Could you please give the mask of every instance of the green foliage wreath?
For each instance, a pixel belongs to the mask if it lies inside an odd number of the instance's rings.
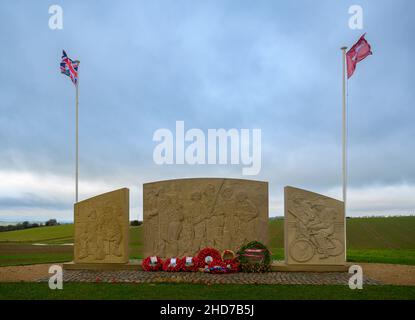
[[[271,259],[271,254],[269,250],[266,246],[261,243],[257,241],[252,241],[247,244],[243,246],[238,250],[237,255],[238,259],[240,263],[240,268],[242,272],[266,272],[270,271]]]

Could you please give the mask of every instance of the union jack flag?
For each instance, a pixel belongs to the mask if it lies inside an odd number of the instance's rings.
[[[70,77],[72,81],[75,85],[77,85],[78,79],[78,70],[79,64],[80,62],[78,60],[74,61],[69,58],[64,50],[63,51],[62,60],[60,64],[61,73],[62,73]]]

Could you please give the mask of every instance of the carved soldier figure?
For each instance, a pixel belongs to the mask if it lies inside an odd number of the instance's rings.
[[[103,214],[102,214],[97,215],[96,240],[96,247],[95,258],[98,260],[104,260],[107,253],[105,246],[106,235],[105,218]]]
[[[207,246],[214,247],[215,231],[216,221],[216,217],[213,216],[215,210],[214,205],[215,207],[215,194],[216,196],[215,186],[212,184],[208,184],[204,189],[202,195],[202,208],[204,212],[203,214],[206,218],[206,236],[205,241]]]
[[[202,203],[208,213],[212,212],[215,200],[215,186],[212,184],[208,184],[204,189],[202,195]]]
[[[177,256],[178,254],[178,243],[182,229],[182,224],[184,219],[183,210],[183,205],[179,202],[176,201],[173,206],[169,212],[168,219],[169,221],[167,237],[167,251],[170,255]]]
[[[108,243],[109,255],[120,256],[122,255],[122,249],[121,247],[123,234],[122,229],[120,222],[120,211],[116,208],[112,202],[108,202],[104,208],[104,216],[105,226],[107,230],[107,239]]]
[[[88,213],[87,220],[87,224],[86,226],[88,240],[87,238],[87,256],[92,255],[96,255],[99,244],[97,242],[97,213],[95,209],[90,209],[92,210]]]
[[[252,238],[251,235],[255,235],[257,226],[256,225],[256,219],[258,216],[258,211],[255,205],[249,200],[247,195],[243,192],[239,192],[236,196],[237,201],[236,206],[237,213],[240,220],[240,227],[242,232],[240,234],[239,245],[247,244],[246,243],[253,240],[258,240]]]
[[[183,208],[183,217],[182,230],[180,235],[179,244],[179,249],[178,255],[183,256],[192,252],[193,248],[193,243],[195,235],[194,228],[193,211],[197,209],[193,205],[194,201],[199,197],[200,199],[200,193],[197,192],[190,195],[190,199],[191,204]]]
[[[79,259],[83,259],[87,257],[88,257],[89,253],[88,246],[89,248],[89,243],[88,232],[87,228],[84,223],[84,225],[80,226],[78,230],[81,230],[79,231],[79,235],[77,238],[77,247],[79,251],[78,255]]]
[[[314,205],[313,208],[316,212],[313,220],[311,220],[308,226],[311,232],[311,240],[316,246],[318,254],[322,254],[322,258],[326,258],[329,257],[329,249],[333,249],[331,248],[332,243],[328,241],[334,234],[334,230],[335,210],[326,207],[322,205]]]
[[[157,205],[159,213],[160,214],[164,215],[164,217],[168,217],[173,204],[172,199],[167,193],[167,191],[163,186],[158,193],[158,198]],[[166,257],[166,248],[168,240],[169,220],[164,218],[165,219],[160,219],[159,232],[159,241],[158,254],[162,257]]]
[[[223,247],[226,249],[232,249],[232,245],[237,241],[239,230],[239,219],[236,211],[234,205],[233,194],[233,190],[230,188],[225,188],[221,193],[221,202],[219,208],[225,215],[224,223],[223,238]]]
[[[225,187],[220,193],[217,207],[214,211],[213,215],[210,220],[212,224],[211,231],[211,236],[213,240],[214,247],[220,249],[227,249],[231,248],[231,245],[236,233],[238,232],[239,225],[239,221],[236,216],[236,213],[234,209],[234,203],[232,199],[233,194],[233,190],[229,187]]]
[[[146,234],[145,237],[152,240],[150,244],[150,250],[151,254],[157,254],[158,247],[159,227],[159,214],[157,204],[158,198],[157,200],[158,194],[153,189],[147,193],[147,197],[146,210],[145,230]]]
[[[192,213],[192,217],[194,232],[194,236],[192,248],[192,253],[196,253],[202,248],[206,246],[206,210],[203,210],[201,199],[201,192],[194,192],[191,196],[191,204],[190,209]]]

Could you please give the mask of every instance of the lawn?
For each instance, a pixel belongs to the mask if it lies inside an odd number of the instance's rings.
[[[23,265],[43,263],[49,263],[71,261],[73,258],[73,246],[59,246],[55,245],[41,246],[34,246],[30,244],[22,243],[0,243],[0,266]]]
[[[73,224],[65,224],[63,225],[53,226],[33,228],[21,230],[14,231],[0,232],[0,242],[10,242],[33,243],[60,244],[65,243],[73,243],[73,233],[74,231]]]
[[[323,286],[315,285],[235,285],[225,284],[217,285],[183,284],[137,284],[85,283],[64,283],[63,290],[50,290],[47,283],[1,283],[0,288],[0,300],[7,299],[101,299],[155,300],[162,299],[187,300],[232,299],[255,300],[267,300],[312,299],[316,300],[323,299],[356,299],[360,300],[371,299],[383,300],[388,299],[415,299],[415,286],[364,286],[362,290],[350,290],[348,286],[336,285],[327,285]]]
[[[143,236],[142,227],[130,227],[129,240],[130,244],[129,248],[130,252],[130,257],[131,259],[135,259],[142,258],[143,244]]]
[[[415,265],[415,249],[347,249],[347,261],[352,262],[384,263],[397,264]]]
[[[405,217],[391,217],[387,218],[383,217],[363,218],[357,218],[347,219],[347,241],[349,249],[415,249],[415,216],[407,216]]]
[[[347,219],[347,238],[348,242],[347,257],[349,262],[371,262],[415,265],[415,216],[404,217],[356,218]],[[24,230],[5,232],[0,232],[0,266],[69,261],[72,260],[73,247],[67,246],[60,246],[58,244],[73,243],[73,225],[63,225],[52,227],[43,227]],[[284,260],[283,242],[284,236],[283,224],[285,220],[279,219],[271,219],[269,225],[269,247],[275,260]],[[138,227],[130,227],[130,258],[142,258],[143,242],[142,226]],[[33,243],[39,243],[50,244],[47,246],[32,246]]]

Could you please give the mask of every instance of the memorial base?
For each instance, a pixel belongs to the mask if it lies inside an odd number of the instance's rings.
[[[111,271],[124,270],[142,270],[141,260],[131,260],[127,263],[77,263],[73,262],[63,263],[63,269],[66,270],[105,270]]]
[[[271,270],[274,272],[347,272],[348,270],[348,266],[346,265],[305,265],[307,264],[299,265],[287,264],[283,261],[274,261],[271,266]]]
[[[131,270],[142,271],[142,262],[141,258],[136,260],[130,260],[127,264],[109,263],[79,263],[69,262],[63,264],[63,269],[66,270],[109,270]],[[274,272],[348,272],[348,265],[289,265],[282,261],[274,261],[271,265],[271,271]]]

